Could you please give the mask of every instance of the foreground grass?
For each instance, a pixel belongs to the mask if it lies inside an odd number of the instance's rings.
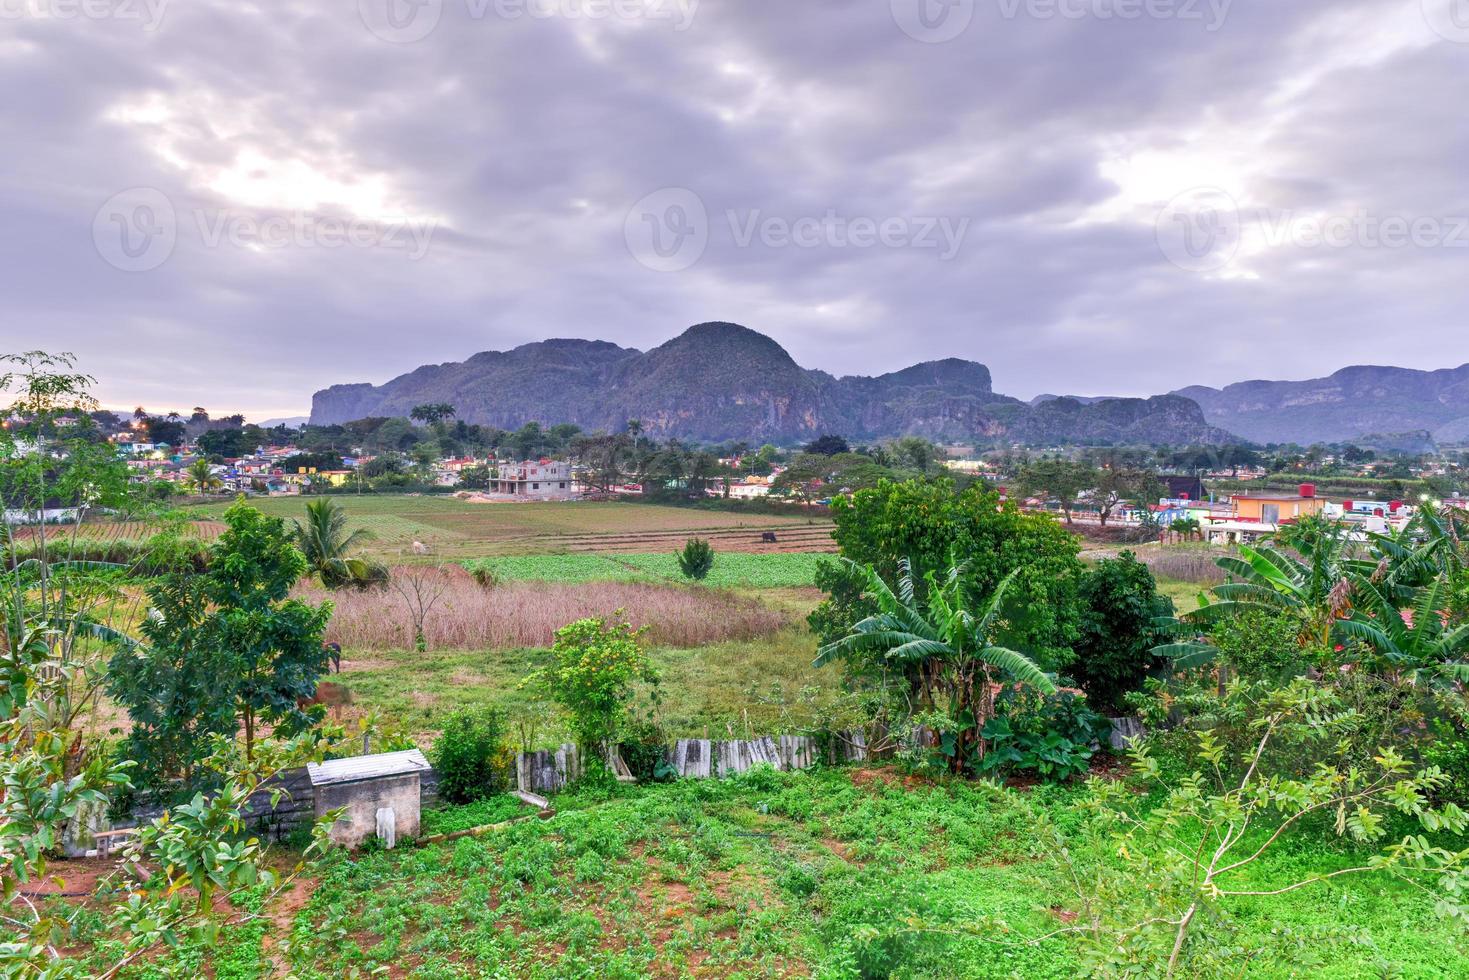
[[[486,838],[331,860],[292,930],[291,966],[302,980],[386,969],[402,977],[933,977],[1073,977],[1090,973],[1083,947],[1071,936],[1029,943],[1070,921],[1081,904],[1069,869],[1035,828],[1047,817],[1066,831],[1083,819],[1071,806],[1085,790],[1041,788],[1026,795],[982,784],[907,785],[892,771],[828,770],[793,775],[758,770],[738,779],[637,788],[610,802],[561,797],[556,818],[517,824]],[[1239,900],[1231,924],[1204,923],[1199,934],[1217,937],[1216,953],[1185,963],[1185,975],[1214,974],[1257,977],[1462,976],[1469,972],[1469,949],[1461,932],[1432,914],[1430,900],[1383,877],[1358,877],[1265,900]],[[1355,857],[1304,833],[1259,866],[1259,882],[1345,864]],[[1119,861],[1115,853],[1073,853],[1079,864]]]

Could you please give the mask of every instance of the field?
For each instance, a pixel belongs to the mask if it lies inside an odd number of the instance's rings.
[[[600,581],[684,581],[674,554],[605,554],[575,553],[559,555],[513,556],[482,559],[466,563],[468,568],[488,570],[501,580],[576,583]],[[820,554],[810,553],[755,554],[736,552],[717,553],[712,571],[701,584],[711,587],[792,588],[812,586]]]
[[[835,551],[830,539],[831,523],[823,517],[729,512],[638,503],[608,502],[475,503],[450,496],[366,496],[340,495],[332,497],[349,515],[349,528],[369,530],[374,536],[365,549],[368,554],[388,560],[412,556],[415,541],[428,548],[433,557],[456,560],[505,555],[573,553],[673,553],[692,535],[709,539],[717,551],[768,552]],[[255,498],[250,503],[267,513],[292,519],[301,515],[308,500],[298,497]],[[190,509],[201,517],[217,518],[229,504],[223,501]],[[761,541],[764,532],[776,533],[776,543]]]
[[[787,775],[759,769],[733,780],[682,782],[629,789],[612,799],[558,797],[556,817],[513,824],[482,838],[336,857],[254,920],[224,928],[219,947],[206,952],[190,943],[127,975],[136,980],[161,978],[169,967],[235,980],[274,975],[319,980],[372,974],[427,980],[455,978],[777,978],[1067,978],[1096,974],[1086,942],[1064,930],[1088,914],[1077,884],[1120,864],[1115,849],[1085,838],[1080,787],[1016,791],[982,783],[933,784],[904,778],[892,769],[835,769]],[[1384,875],[1314,886],[1268,899],[1230,899],[1230,922],[1204,921],[1197,929],[1215,939],[1206,975],[1263,978],[1449,977],[1469,974],[1469,946],[1462,931],[1433,914],[1431,898]],[[1269,888],[1301,871],[1346,867],[1362,855],[1312,838],[1259,863],[1249,885]],[[451,831],[524,814],[510,799],[426,814],[425,832]],[[1179,976],[1204,976],[1205,962],[1184,960]],[[93,936],[98,964],[108,962],[109,945]],[[1065,852],[1045,829],[1049,822],[1068,838]]]

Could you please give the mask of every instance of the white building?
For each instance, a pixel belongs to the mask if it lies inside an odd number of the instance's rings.
[[[542,500],[571,499],[576,495],[572,480],[571,466],[568,462],[543,459],[537,462],[501,463],[490,481],[490,492]]]

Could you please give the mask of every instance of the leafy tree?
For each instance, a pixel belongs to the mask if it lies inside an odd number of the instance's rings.
[[[894,465],[916,470],[920,473],[926,474],[939,467],[943,459],[943,452],[930,441],[916,436],[907,436],[895,440],[886,447],[893,460]]]
[[[698,581],[705,579],[713,567],[715,555],[713,549],[705,539],[691,538],[686,543],[682,550],[675,555],[681,572],[687,578]]]
[[[529,677],[524,683],[541,692],[566,712],[574,738],[586,750],[606,750],[625,722],[635,700],[637,683],[656,686],[660,675],[647,657],[641,641],[642,632],[620,618],[611,622],[598,618],[586,618],[557,629],[550,654],[552,663]]]
[[[1049,669],[1060,669],[1069,660],[1076,635],[1075,585],[1082,570],[1077,539],[1049,515],[1022,512],[1011,503],[1001,503],[998,494],[976,485],[957,493],[948,481],[887,481],[833,501],[834,538],[842,556],[860,565],[871,565],[887,583],[896,584],[901,560],[908,560],[921,601],[930,572],[940,574],[960,562],[970,605],[979,606],[1013,572],[1017,572],[1008,592],[999,638],[1003,644],[1027,651]],[[824,563],[818,568],[817,583],[828,595],[808,619],[822,643],[834,640],[876,609],[861,598],[864,582],[853,578],[840,563]]]
[[[161,791],[173,787],[188,794],[213,782],[203,767],[213,750],[213,738],[234,736],[238,723],[230,652],[222,648],[213,632],[207,585],[201,576],[181,575],[159,578],[146,587],[151,612],[139,626],[146,642],[127,645],[113,656],[108,671],[109,694],[128,711],[131,724],[123,756],[137,764],[132,777],[135,787]]]
[[[1393,745],[1381,745],[1366,764],[1353,749],[1363,718],[1344,704],[1335,688],[1302,678],[1282,689],[1237,688],[1226,703],[1226,714],[1238,717],[1252,737],[1236,749],[1215,729],[1199,731],[1193,773],[1170,780],[1145,744],[1132,749],[1134,767],[1166,794],[1159,806],[1139,816],[1132,790],[1120,782],[1098,786],[1099,825],[1115,828],[1113,846],[1128,861],[1122,874],[1111,874],[1087,904],[1097,912],[1081,930],[1094,930],[1112,957],[1157,949],[1157,954],[1108,964],[1108,972],[1134,973],[1153,964],[1166,976],[1200,974],[1218,946],[1195,932],[1223,919],[1231,905],[1284,894],[1348,876],[1389,873],[1435,895],[1439,909],[1469,923],[1469,911],[1463,899],[1469,853],[1436,846],[1423,834],[1408,834],[1365,861],[1312,869],[1293,863],[1289,876],[1263,883],[1255,873],[1257,862],[1285,844],[1291,832],[1325,816],[1336,834],[1362,844],[1381,844],[1397,821],[1410,821],[1426,832],[1463,833],[1469,820],[1453,802],[1434,807],[1429,802],[1449,778],[1435,767],[1417,768]],[[1134,909],[1139,920],[1122,925]]]
[[[847,634],[821,647],[813,666],[822,667],[836,660],[858,663],[859,670],[898,676],[916,691],[920,703],[943,714],[933,721],[940,730],[940,749],[954,772],[968,771],[983,760],[985,752],[984,726],[993,713],[997,683],[1020,682],[1048,694],[1056,692],[1055,684],[1027,655],[993,642],[1006,593],[1017,573],[1012,571],[998,586],[980,611],[972,611],[961,567],[950,568],[941,581],[931,575],[926,598],[919,598],[910,563],[901,560],[896,591],[888,586],[872,566],[861,566],[844,559],[849,574],[863,582],[863,595],[874,604],[878,612],[855,623]]]
[[[1126,551],[1114,559],[1104,559],[1081,576],[1077,594],[1080,613],[1079,634],[1070,673],[1087,694],[1090,702],[1100,708],[1121,711],[1123,694],[1140,689],[1145,678],[1165,662],[1151,651],[1169,638],[1170,630],[1158,621],[1173,617],[1173,601],[1158,593],[1152,572],[1131,553]]]
[[[1072,523],[1072,513],[1082,492],[1096,487],[1099,476],[1098,471],[1082,463],[1064,459],[1048,459],[1034,462],[1028,465],[1020,472],[1018,483],[1021,490],[1026,496],[1051,497],[1058,501],[1067,523]]]
[[[186,440],[186,429],[184,424],[175,417],[163,418],[149,416],[145,421],[149,441],[158,444],[166,444],[172,447],[181,446]]]
[[[823,435],[804,446],[802,451],[806,453],[829,456],[850,452],[847,440],[840,436],[834,435]]]
[[[292,587],[309,570],[305,558],[292,544],[291,535],[282,519],[266,515],[241,501],[230,507],[223,515],[227,528],[215,542],[204,593],[214,608],[210,629],[213,642],[229,654],[235,708],[243,726],[247,758],[252,757],[260,723],[269,723],[278,735],[291,735],[308,726],[313,717],[298,703],[315,695],[318,678],[329,669],[322,639],[331,611],[330,603],[315,607],[289,596]]]
[[[1093,500],[1097,506],[1101,525],[1105,526],[1112,513],[1120,504],[1129,503],[1143,505],[1150,500],[1155,502],[1162,496],[1163,488],[1156,474],[1152,470],[1116,467],[1103,469],[1098,472]]]

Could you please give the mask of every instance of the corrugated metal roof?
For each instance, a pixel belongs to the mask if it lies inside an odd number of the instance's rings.
[[[334,760],[321,763],[308,763],[307,768],[313,786],[361,781],[430,771],[431,767],[421,750],[413,750],[385,753]]]

